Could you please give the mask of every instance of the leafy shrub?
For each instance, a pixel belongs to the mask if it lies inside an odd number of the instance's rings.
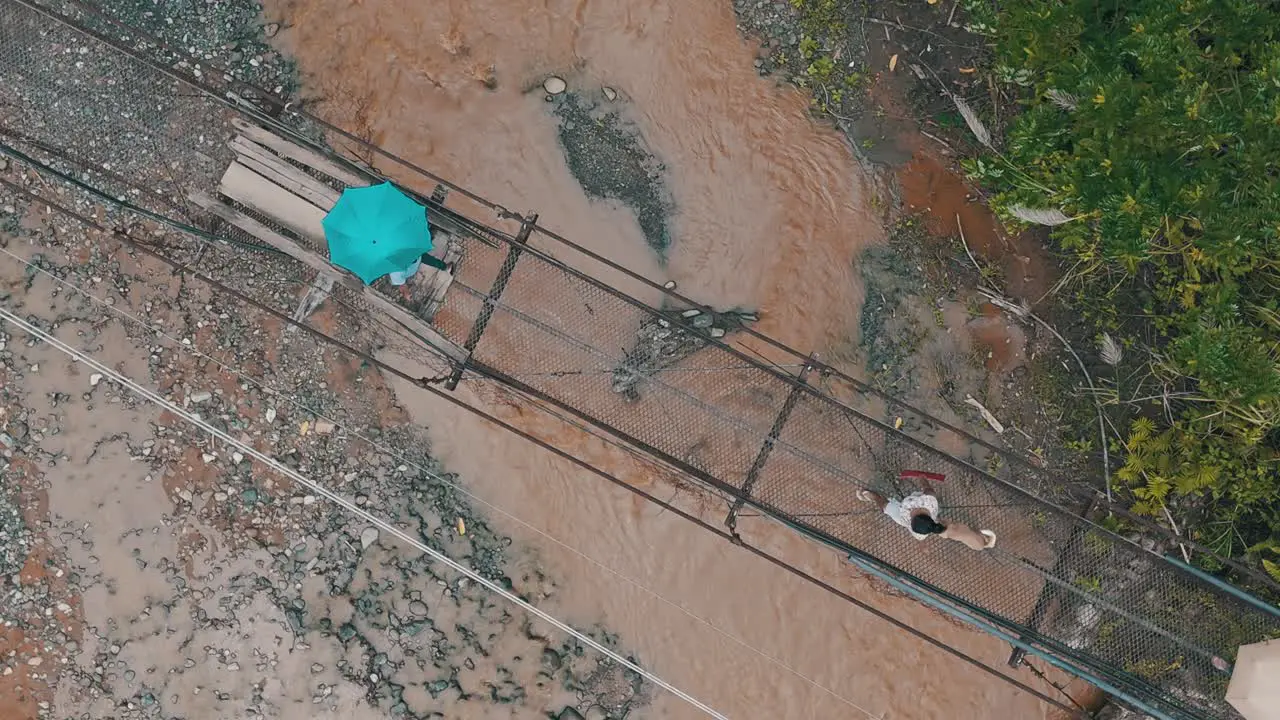
[[[1016,225],[1012,208],[1058,210],[1073,219],[1050,230],[1068,263],[1067,297],[1096,328],[1125,335],[1128,345],[1147,349],[1140,377],[1156,405],[1119,404],[1132,427],[1119,447],[1127,456],[1118,477],[1131,485],[1136,510],[1163,517],[1166,508],[1189,523],[1198,537],[1226,554],[1258,553],[1267,541],[1280,544],[1280,368],[1276,365],[1280,336],[1280,42],[1280,4],[1255,0],[1129,0],[1120,4],[1073,0],[1005,0],[975,8],[975,22],[992,29],[997,76],[1020,91],[1026,109],[1012,121],[999,153],[970,168],[998,192],[992,204]]]

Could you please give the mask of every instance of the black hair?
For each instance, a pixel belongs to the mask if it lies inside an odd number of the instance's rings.
[[[939,534],[945,531],[946,527],[942,524],[937,522],[927,514],[920,514],[912,517],[911,522],[911,528],[913,532],[924,535],[931,534]]]

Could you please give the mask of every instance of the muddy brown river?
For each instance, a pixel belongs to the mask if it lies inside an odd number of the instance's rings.
[[[840,136],[809,119],[806,97],[754,72],[752,44],[738,33],[729,0],[520,1],[514,0],[273,0],[266,13],[287,25],[278,42],[300,62],[305,85],[320,114],[433,171],[512,209],[539,211],[542,224],[657,281],[676,280],[684,293],[709,304],[763,309],[760,329],[795,347],[825,351],[855,342],[861,295],[856,260],[861,250],[884,239],[868,180]],[[398,395],[416,421],[430,428],[434,452],[495,507],[494,523],[531,547],[567,590],[545,604],[580,626],[605,625],[650,669],[732,718],[1047,718],[1053,708],[850,605],[456,408],[402,386]],[[662,164],[673,207],[669,261],[659,263],[630,208],[590,199],[569,171],[553,114],[538,87],[552,73],[567,79],[571,91],[617,90],[617,106]],[[1000,668],[1008,656],[1008,646],[861,580],[840,558],[783,529],[747,522],[750,540],[941,640]],[[668,497],[675,490],[629,455],[532,410],[501,405],[496,412],[638,485]],[[643,718],[695,718],[701,713],[672,696],[658,694]],[[463,386],[468,400],[492,407],[491,399]],[[1018,677],[1048,692],[1055,692],[1024,673]],[[707,507],[707,516],[719,523],[723,510]]]

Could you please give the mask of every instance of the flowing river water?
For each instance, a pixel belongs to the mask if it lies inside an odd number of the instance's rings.
[[[856,263],[860,250],[884,240],[870,185],[841,137],[809,119],[806,97],[755,73],[751,43],[739,34],[729,1],[451,0],[427,4],[405,0],[272,0],[266,14],[287,26],[277,40],[297,61],[320,114],[465,187],[512,208],[539,211],[542,224],[657,281],[677,280],[683,293],[716,306],[762,308],[761,330],[795,347],[822,350],[855,340],[862,293]],[[500,507],[495,523],[533,548],[566,590],[547,605],[580,625],[603,624],[648,667],[732,718],[1037,718],[1052,717],[1051,707],[858,609],[470,415],[406,386],[398,394],[415,421],[430,428],[434,452],[482,497]],[[629,208],[589,199],[570,172],[557,136],[557,120],[537,87],[552,72],[578,88],[615,88],[623,111],[665,167],[663,177],[675,207],[667,263],[659,263]],[[1009,647],[862,580],[839,558],[778,527],[757,524],[750,540],[942,640],[999,668]],[[463,385],[466,397],[636,484],[668,496],[675,490],[629,455],[532,410],[500,404]],[[702,715],[673,696],[658,693],[644,718],[694,718]]]

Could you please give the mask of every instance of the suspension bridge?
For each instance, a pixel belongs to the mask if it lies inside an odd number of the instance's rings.
[[[273,275],[298,279],[302,293],[244,291],[304,325],[311,311],[328,301],[364,316],[409,361],[404,376],[448,391],[470,382],[495,385],[611,438],[688,479],[724,503],[723,524],[733,538],[745,518],[768,517],[847,556],[856,567],[919,600],[1009,642],[1013,666],[1031,656],[1080,677],[1144,713],[1167,720],[1237,718],[1223,697],[1237,647],[1280,634],[1279,610],[1156,549],[1098,526],[1048,470],[882,394],[809,354],[785,346],[753,329],[754,314],[701,306],[549,231],[537,216],[513,213],[132,28],[77,0],[0,0],[0,147],[15,163],[72,192],[82,206],[103,205],[121,233],[142,235],[158,227],[199,241],[176,263],[233,284],[248,258]],[[326,262],[318,219],[343,189],[390,178],[424,204],[454,263],[409,303],[354,282]],[[945,475],[939,494],[949,517],[1000,532],[1000,543],[990,552],[968,552],[885,529],[886,520],[854,496],[863,487],[892,490],[903,468]],[[963,437],[975,450],[969,459],[954,458],[866,409],[879,403],[914,426]]]

